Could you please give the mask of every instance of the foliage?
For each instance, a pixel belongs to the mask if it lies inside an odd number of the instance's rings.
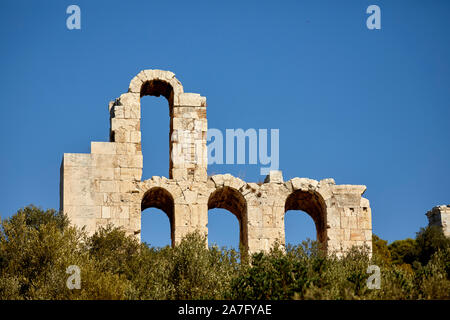
[[[416,239],[409,238],[404,240],[397,240],[388,246],[389,251],[392,259],[392,263],[398,265],[407,270],[418,270],[429,263],[432,257],[436,252],[450,248],[450,238],[446,237],[438,226],[428,226],[430,227],[420,229],[416,236]]]
[[[403,240],[397,240],[390,244],[388,247],[391,257],[393,263],[398,265],[403,264],[408,264],[412,265],[416,261],[417,255],[417,245],[415,239],[408,238]]]
[[[377,235],[373,234],[372,237],[373,255],[377,257],[381,260],[384,265],[388,265],[392,263],[391,252],[390,254],[389,248],[387,244],[388,243],[386,240],[380,239]]]
[[[205,237],[197,233],[189,234],[174,247],[155,248],[140,243],[132,236],[127,236],[124,230],[107,225],[89,237],[84,231],[69,225],[67,218],[60,212],[28,206],[2,222],[0,229],[0,299],[282,299],[450,299],[450,251],[449,240],[436,228],[420,229],[416,238],[396,241],[389,245],[377,236],[373,235],[373,255],[365,248],[354,248],[344,255],[326,255],[316,242],[306,241],[300,245],[283,247],[277,244],[268,253],[256,253],[241,260],[238,252],[215,246],[208,248]],[[69,276],[65,271],[69,265],[77,265],[81,271],[81,289],[68,289],[66,282]],[[381,270],[381,289],[369,289],[366,282],[371,274],[366,272],[369,265],[378,265]]]
[[[268,254],[260,253],[253,254],[250,265],[246,264],[243,265],[237,278],[233,279],[232,286],[232,298],[237,299],[266,299],[283,300],[292,298],[295,292],[301,292],[308,282],[306,265],[303,262],[303,253],[300,248],[294,248],[289,247],[286,253],[279,247],[274,247]]]
[[[435,252],[442,250],[444,251],[450,248],[450,239],[443,234],[442,229],[436,226],[430,226],[432,227],[422,228],[417,234],[416,239],[417,255],[417,259],[422,265],[426,265],[431,259]]]

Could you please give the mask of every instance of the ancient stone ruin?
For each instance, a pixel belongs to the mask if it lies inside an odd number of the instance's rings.
[[[434,207],[429,211],[426,214],[427,217],[429,222],[429,226],[437,226],[441,228],[445,236],[450,237],[450,205],[442,205]]]
[[[91,234],[99,227],[110,223],[116,226],[121,226],[130,234],[140,239],[141,225],[141,212],[150,207],[157,207],[166,213],[170,221],[172,246],[181,240],[187,233],[197,230],[208,235],[208,209],[223,208],[234,214],[240,222],[240,247],[251,253],[268,249],[276,242],[285,244],[285,213],[289,210],[302,210],[309,214],[315,222],[317,238],[329,252],[341,253],[353,246],[367,245],[371,250],[372,244],[372,232],[371,211],[368,200],[361,196],[367,188],[362,185],[336,185],[332,178],[319,181],[306,178],[294,178],[285,182],[280,171],[271,171],[264,183],[246,182],[229,174],[207,176],[207,131],[206,98],[194,93],[185,93],[181,84],[172,72],[157,70],[144,70],[131,80],[128,91],[109,104],[110,122],[109,142],[91,142],[91,154],[77,154],[65,153],[62,160],[60,189],[62,210],[67,214],[74,225],[85,228]],[[169,177],[156,177],[141,182],[143,156],[141,150],[140,111],[140,98],[147,95],[164,97],[168,100],[170,119],[170,154]]]

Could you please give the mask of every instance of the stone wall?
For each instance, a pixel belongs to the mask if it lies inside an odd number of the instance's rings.
[[[429,222],[429,226],[438,226],[442,229],[444,234],[448,237],[450,237],[450,205],[442,205],[440,206],[436,206],[426,213]]]
[[[262,184],[246,182],[229,174],[207,176],[207,157],[206,138],[207,134],[206,99],[198,94],[184,93],[182,85],[171,72],[158,70],[144,70],[131,80],[128,92],[109,104],[110,120],[110,142],[92,142],[90,154],[64,154],[61,169],[61,208],[70,218],[72,223],[92,233],[99,227],[110,223],[122,227],[129,233],[140,239],[141,225],[141,212],[150,207],[159,208],[167,214],[170,220],[172,245],[176,244],[186,234],[195,230],[208,234],[208,210],[214,208],[225,208],[238,218],[240,227],[240,246],[251,253],[269,249],[276,241],[284,245],[285,239],[284,214],[289,210],[301,210],[307,212],[314,220],[317,231],[317,238],[330,251],[341,253],[355,245],[367,245],[371,249],[372,224],[369,201],[361,196],[367,187],[356,185],[336,185],[333,179],[315,180],[304,178],[294,178],[284,183],[281,171],[271,171]],[[145,95],[164,96],[168,100],[170,113],[170,166],[169,177],[155,177],[141,182],[143,163],[141,147],[140,116],[140,98]]]

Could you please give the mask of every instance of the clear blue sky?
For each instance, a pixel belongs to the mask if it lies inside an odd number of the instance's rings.
[[[280,128],[280,167],[286,180],[296,176],[317,179],[332,177],[339,184],[363,184],[367,186],[366,196],[371,202],[374,233],[389,241],[411,237],[427,223],[425,212],[435,205],[450,203],[450,34],[450,1],[330,1],[122,1],[35,1],[1,0],[0,5],[1,58],[0,63],[1,112],[0,123],[0,214],[3,219],[29,203],[48,208],[59,208],[59,168],[63,153],[86,153],[90,151],[90,141],[107,141],[109,129],[108,102],[126,91],[131,78],[141,70],[154,68],[174,71],[187,92],[201,93],[208,100],[208,125],[212,128]],[[164,98],[144,97],[142,120],[144,163],[144,178],[168,173],[168,106]],[[210,240],[221,245],[237,246],[238,226],[236,218],[224,210],[216,210],[209,215]],[[155,209],[143,213],[143,240],[159,246],[169,243],[169,220]],[[289,212],[286,219],[288,242],[316,236],[312,221],[304,212]],[[213,165],[208,170],[215,173],[231,173],[248,181],[261,181],[258,165]],[[373,3],[381,7],[381,30],[367,30],[365,9]],[[81,7],[81,30],[67,30],[66,25],[66,9],[72,3]]]

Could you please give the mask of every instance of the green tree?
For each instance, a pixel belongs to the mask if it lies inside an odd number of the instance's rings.
[[[398,265],[407,264],[412,265],[417,259],[417,247],[416,240],[409,238],[402,240],[397,240],[391,243],[388,247],[391,257],[392,263]]]
[[[372,237],[373,255],[375,256],[385,264],[387,265],[391,264],[391,254],[388,247],[387,242],[387,241],[380,238],[377,235],[373,234]]]
[[[119,276],[107,272],[103,272],[95,262],[91,260],[88,254],[83,248],[81,240],[86,236],[83,232],[73,227],[69,227],[67,218],[61,213],[54,210],[43,210],[34,206],[29,206],[20,210],[8,219],[2,220],[0,231],[0,298],[15,299],[116,299],[123,298],[127,283],[121,280]],[[81,290],[71,290],[67,288],[66,283],[68,276],[66,270],[69,265],[77,265],[81,270]]]
[[[417,258],[422,265],[426,265],[430,260],[433,254],[440,250],[444,251],[448,248],[450,248],[450,238],[446,237],[443,232],[441,228],[437,226],[428,226],[428,227],[420,229],[416,236],[417,250]]]
[[[186,236],[179,244],[172,249],[172,254],[170,258],[169,281],[174,290],[171,298],[176,299],[218,299],[223,298],[224,294],[229,291],[230,282],[232,277],[236,274],[238,257],[238,253],[233,250],[228,251],[214,247],[208,249],[206,237],[195,232]]]
[[[268,252],[256,253],[244,260],[239,260],[240,255],[236,251],[214,246],[207,248],[205,236],[196,233],[188,234],[174,247],[155,248],[140,243],[122,229],[109,226],[100,229],[91,236],[69,224],[66,216],[54,210],[43,210],[34,206],[28,206],[0,223],[0,299],[450,299],[450,240],[444,236],[440,230],[432,227],[421,229],[415,239],[398,240],[390,244],[374,235],[372,260],[365,248],[354,247],[343,255],[326,255],[316,242],[305,242],[300,245],[283,247],[276,245]],[[67,275],[66,270],[69,265],[77,265],[81,271],[81,289],[69,290],[66,285]],[[381,267],[381,289],[369,290],[366,283],[368,277],[367,268],[371,263]]]

